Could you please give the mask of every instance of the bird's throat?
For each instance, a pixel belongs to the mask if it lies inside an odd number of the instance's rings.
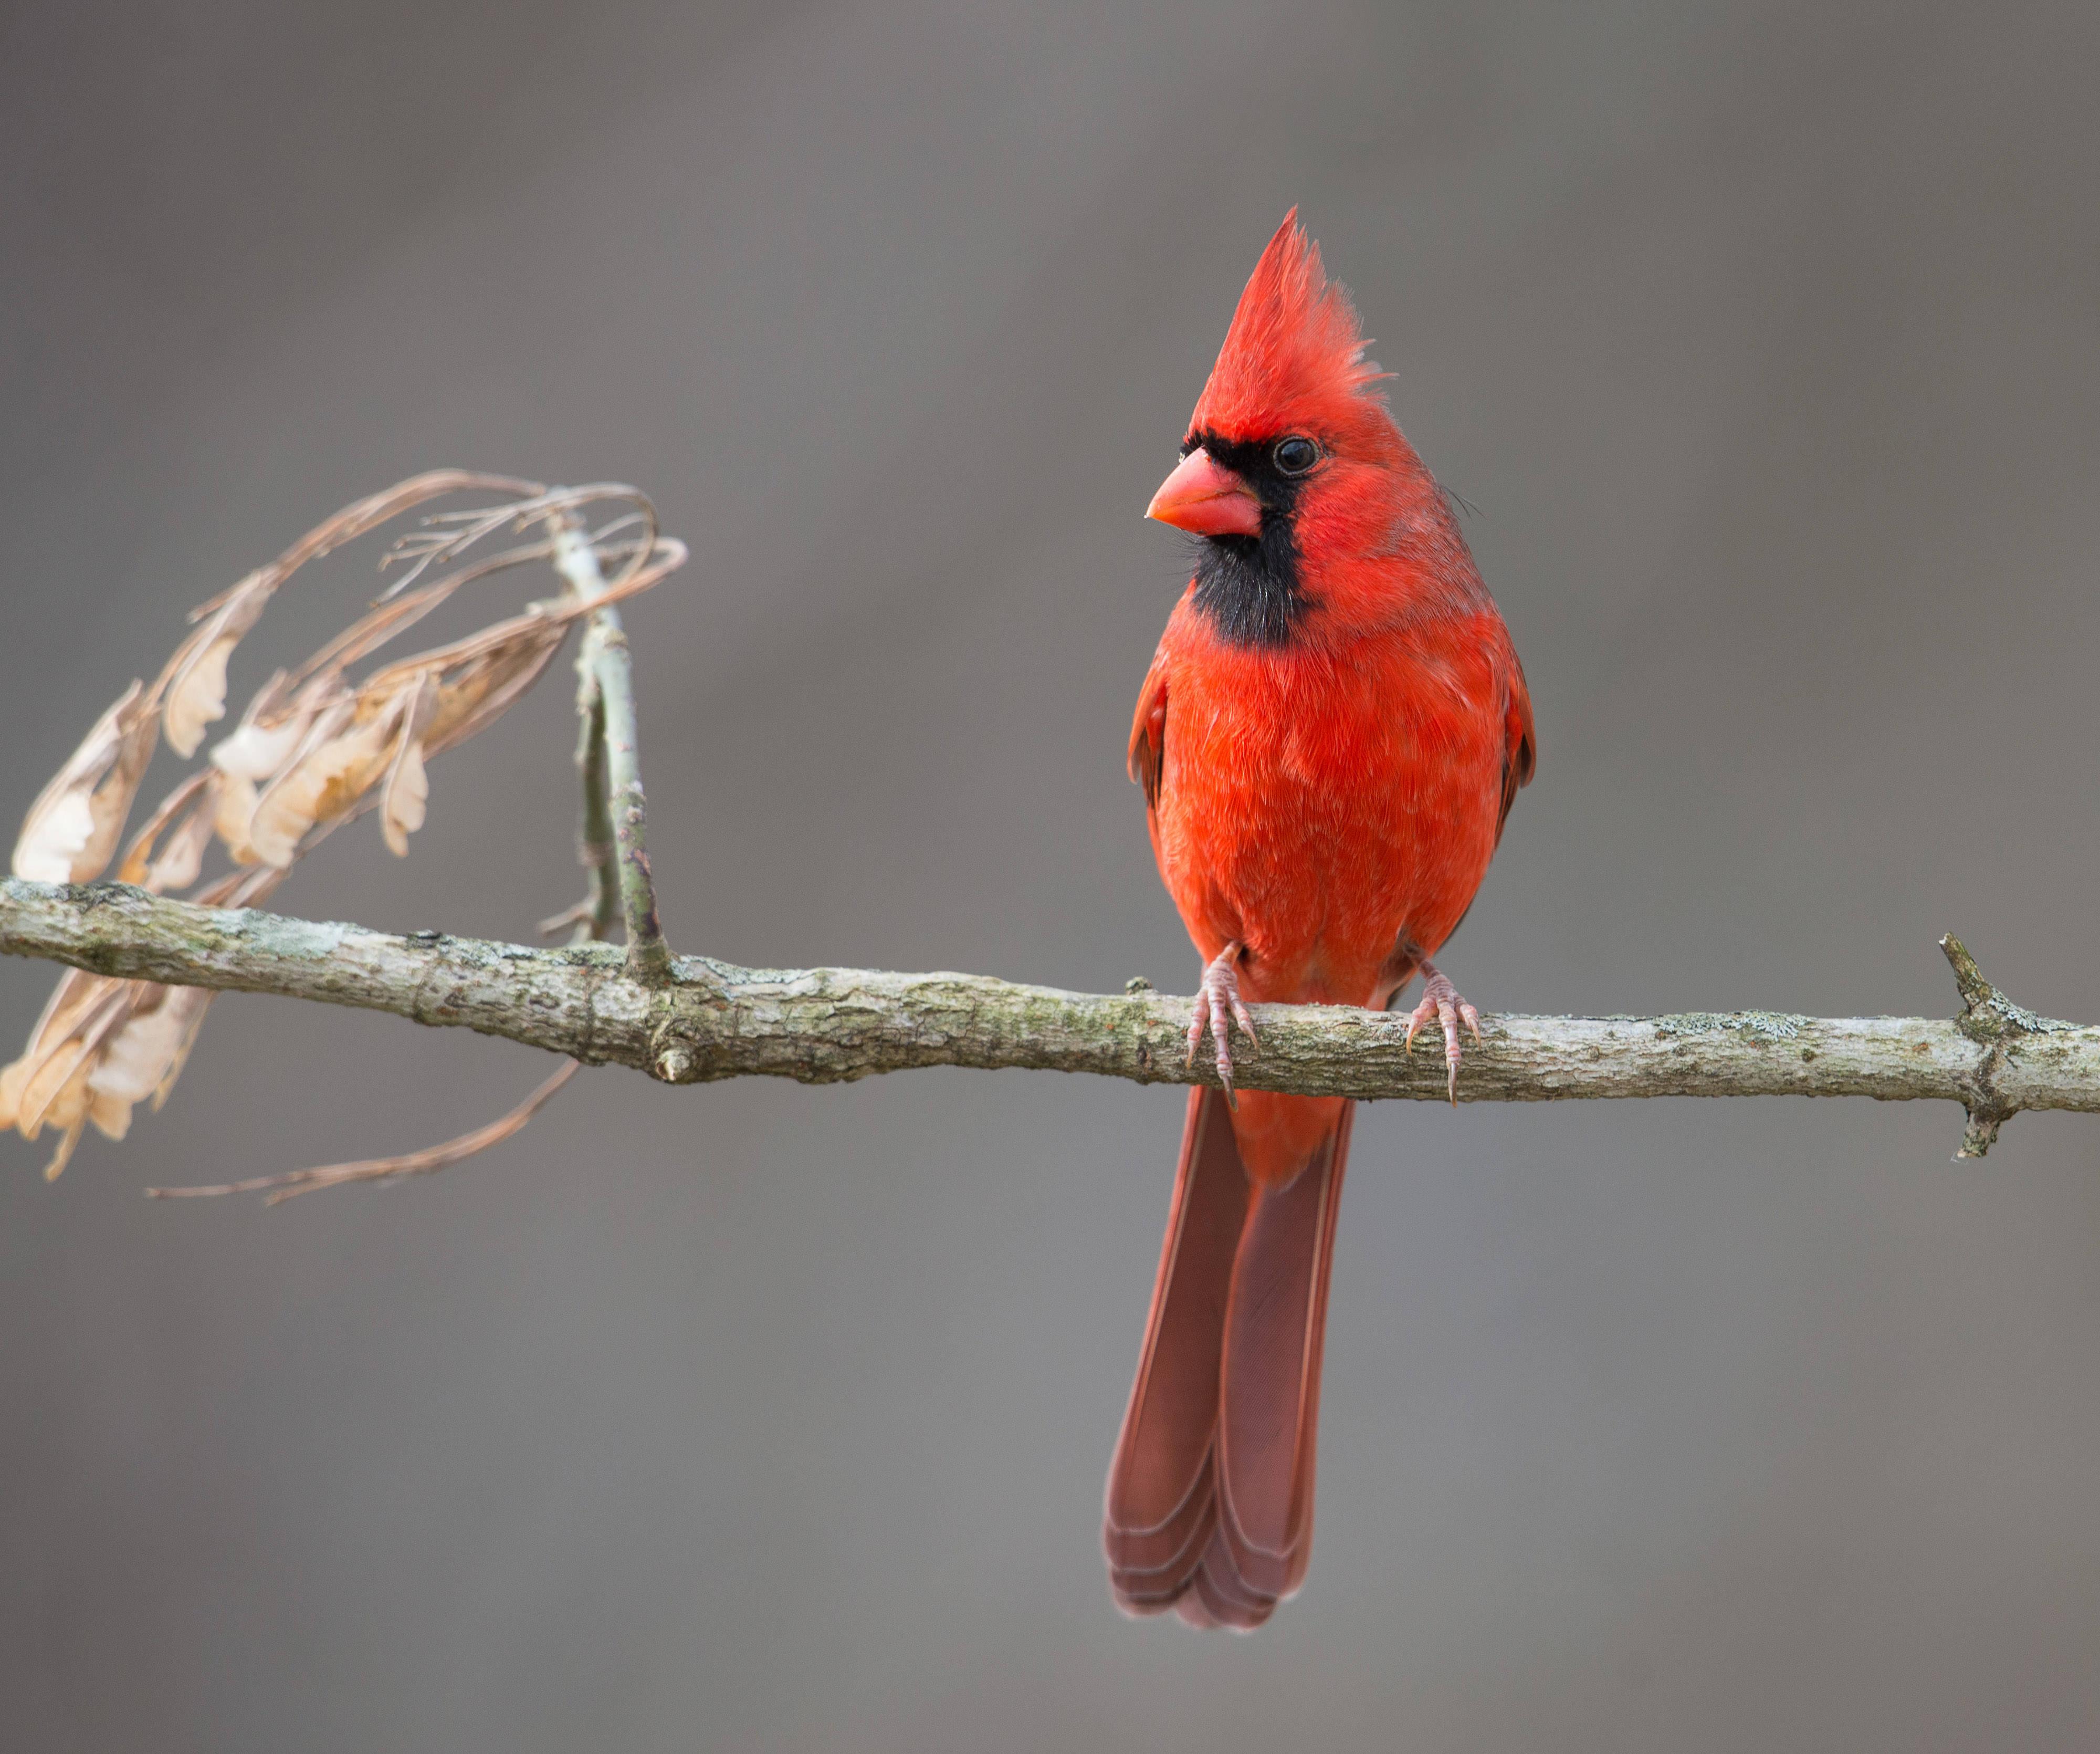
[[[1288,515],[1267,517],[1260,537],[1224,536],[1198,540],[1193,603],[1224,642],[1241,646],[1278,647],[1289,643],[1312,604],[1299,586],[1299,559],[1292,522]]]

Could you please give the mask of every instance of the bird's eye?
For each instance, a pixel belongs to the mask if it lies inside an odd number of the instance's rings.
[[[1273,457],[1276,466],[1286,475],[1296,476],[1308,473],[1321,458],[1320,448],[1313,440],[1300,435],[1293,435],[1280,440],[1274,448]]]

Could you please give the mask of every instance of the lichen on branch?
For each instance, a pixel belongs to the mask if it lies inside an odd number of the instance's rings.
[[[747,969],[707,958],[673,958],[668,981],[637,979],[620,948],[597,943],[544,948],[439,935],[401,937],[361,927],[177,903],[122,884],[51,885],[0,881],[0,952],[48,958],[109,977],[212,989],[264,992],[389,1012],[428,1025],[469,1027],[593,1063],[621,1064],[679,1085],[754,1075],[832,1083],[927,1065],[1048,1069],[1180,1085],[1214,1083],[1214,1067],[1186,1064],[1184,1036],[1190,1001],[1149,992],[1091,996],[964,974]],[[1778,1095],[1953,1101],[1998,1120],[2027,1108],[2100,1111],[2100,1029],[2032,1017],[1991,992],[1961,1018],[1816,1018],[1767,1012],[1698,1013],[1649,1018],[1487,1015],[1458,1084],[1461,1102]],[[1242,1087],[1374,1099],[1445,1099],[1441,1054],[1406,1050],[1404,1017],[1340,1006],[1256,1006],[1262,1051],[1240,1064]],[[1972,1034],[1979,1005],[1999,1027],[1987,1042]]]

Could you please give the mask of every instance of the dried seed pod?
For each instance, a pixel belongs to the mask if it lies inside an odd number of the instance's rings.
[[[258,797],[248,826],[248,846],[257,861],[285,869],[297,859],[302,841],[311,829],[343,815],[360,800],[382,772],[389,747],[386,723],[355,723],[355,700],[345,699],[328,709],[310,731],[300,750]]]
[[[178,1076],[214,995],[208,989],[174,988],[135,983],[143,987],[124,1023],[105,1039],[86,1077],[87,1118],[105,1137],[116,1140],[124,1138],[134,1105],[150,1099],[157,1111]]]
[[[504,478],[442,471],[412,479],[345,508],[218,598],[192,612],[193,626],[150,688],[138,681],[109,709],[31,808],[14,854],[16,874],[43,881],[88,881],[108,867],[160,736],[188,758],[226,710],[228,658],[284,581],[307,561],[426,499],[474,487],[525,496],[508,504],[435,518],[389,555],[412,563],[383,599],[294,671],[274,674],[209,759],[162,801],[126,848],[118,877],[158,894],[195,885],[215,835],[237,866],[193,895],[198,904],[240,908],[262,902],[301,855],[336,826],[377,808],[386,845],[402,855],[428,815],[428,758],[483,731],[527,691],[563,644],[571,622],[655,585],[687,558],[683,545],[660,537],[646,497],[615,484],[551,491]],[[140,1100],[161,1107],[179,1075],[214,995],[68,970],[60,979],[21,1056],[0,1070],[0,1125],[35,1140],[47,1126],[60,1135],[46,1177],[62,1171],[87,1125],[121,1139]],[[395,663],[352,685],[346,669],[414,624],[471,580],[532,561],[551,561],[570,587],[562,596],[450,644]],[[576,1068],[571,1063],[505,1119],[434,1150],[289,1177],[275,1198],[311,1186],[429,1172],[510,1136]],[[507,523],[547,537],[483,559],[411,592],[403,589],[432,563],[450,559]],[[579,508],[611,497],[640,508],[594,535],[583,532]],[[598,563],[618,555],[626,564],[607,586]],[[638,524],[639,539],[607,542],[613,532]]]
[[[161,711],[168,745],[186,759],[196,752],[207,724],[224,717],[227,659],[242,636],[254,625],[283,576],[276,568],[266,568],[252,573],[212,605],[194,612],[203,618],[201,625],[178,647],[164,671],[158,689],[165,696]]]
[[[196,881],[212,835],[222,775],[210,768],[192,775],[166,797],[135,836],[117,871],[117,881],[143,886],[157,894],[188,886]]]
[[[426,817],[430,785],[424,762],[422,739],[438,705],[438,687],[435,674],[427,671],[419,678],[401,714],[400,725],[381,797],[382,829],[386,845],[398,856],[407,856],[409,835],[422,828]]]
[[[0,1071],[0,1124],[13,1126],[24,1139],[34,1141],[48,1124],[62,1133],[59,1148],[45,1170],[46,1179],[55,1178],[68,1162],[86,1121],[92,1098],[88,1086],[102,1045],[127,1021],[137,983],[72,971],[59,985],[23,1057]]]
[[[46,882],[87,881],[99,876],[108,863],[157,740],[157,704],[137,680],[97,721],[86,739],[30,807],[14,851],[12,869],[18,877]]]

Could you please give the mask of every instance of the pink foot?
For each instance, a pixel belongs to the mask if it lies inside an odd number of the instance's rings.
[[[1476,1008],[1460,996],[1448,979],[1425,961],[1419,965],[1424,978],[1424,996],[1410,1016],[1405,1044],[1410,1053],[1417,1032],[1433,1020],[1440,1022],[1445,1043],[1450,1098],[1455,1107],[1455,1085],[1462,1057],[1459,1025],[1462,1018],[1477,1043],[1480,1040],[1480,1015]]]
[[[1207,1026],[1215,1044],[1217,1071],[1230,1104],[1237,1109],[1237,1100],[1232,1081],[1233,1062],[1229,1045],[1229,1026],[1236,1021],[1246,1036],[1251,1047],[1258,1054],[1260,1046],[1251,1016],[1239,993],[1236,965],[1244,947],[1237,941],[1229,943],[1205,969],[1188,1032],[1188,1063],[1193,1065],[1194,1054],[1203,1039]]]

